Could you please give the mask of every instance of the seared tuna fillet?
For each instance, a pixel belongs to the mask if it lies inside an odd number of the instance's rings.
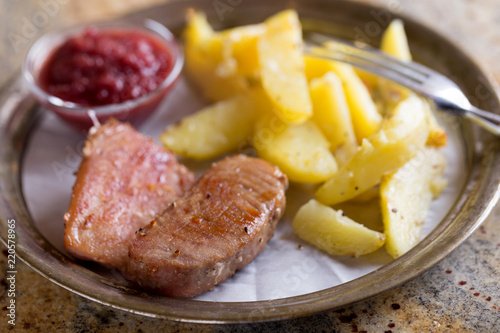
[[[251,262],[264,248],[273,235],[275,227],[285,208],[285,191],[288,185],[286,176],[276,167],[262,160],[239,155],[227,158],[213,165],[182,198],[175,201],[159,216],[148,225],[137,232],[129,251],[130,260],[124,273],[127,278],[144,288],[166,296],[181,297],[192,297],[211,289]]]
[[[78,258],[95,261],[121,270],[128,259],[128,248],[134,237],[134,233],[166,208],[172,201],[185,193],[195,180],[195,176],[183,166],[178,163],[173,153],[155,144],[152,140],[133,129],[130,125],[111,120],[98,128],[95,132],[90,134],[83,150],[83,159],[79,168],[68,212],[64,215],[65,225],[65,247],[68,252]]]

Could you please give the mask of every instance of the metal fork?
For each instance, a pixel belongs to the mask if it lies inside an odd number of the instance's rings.
[[[472,105],[458,86],[445,76],[423,65],[413,62],[402,62],[374,48],[364,45],[359,46],[333,37],[311,32],[305,39],[309,42],[304,49],[304,53],[317,57],[345,62],[386,78],[402,85],[428,98],[434,103],[436,108],[469,119],[483,128],[500,137],[500,115],[482,110]]]

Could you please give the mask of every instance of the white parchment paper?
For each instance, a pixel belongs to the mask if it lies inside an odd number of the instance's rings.
[[[249,301],[266,300],[300,295],[321,290],[341,284],[364,275],[390,262],[392,258],[382,249],[372,254],[358,258],[327,255],[302,241],[294,235],[291,225],[291,218],[296,210],[312,196],[304,191],[292,187],[287,194],[288,203],[285,216],[279,224],[273,238],[262,253],[250,264],[231,278],[212,290],[197,297],[196,299],[212,301]],[[74,172],[78,169],[81,158],[81,151],[85,138],[82,134],[77,133],[48,111],[32,134],[25,156],[22,175],[23,189],[28,207],[36,225],[44,237],[64,254],[63,240],[64,214],[68,208],[73,184],[75,180]],[[442,220],[459,195],[465,181],[466,167],[465,149],[454,119],[448,117],[442,119],[447,129],[449,137],[448,146],[444,149],[448,162],[446,174],[449,184],[440,198],[434,201],[424,228],[423,238]],[[182,78],[179,83],[155,115],[138,130],[156,139],[165,126],[180,119],[183,115],[193,112],[203,106],[203,101],[192,92]],[[197,169],[209,166],[206,163]]]

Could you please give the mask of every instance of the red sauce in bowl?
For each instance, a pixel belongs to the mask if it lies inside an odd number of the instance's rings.
[[[95,23],[90,26],[76,26],[72,28],[63,28],[46,34],[36,41],[30,50],[23,65],[23,76],[33,95],[43,107],[53,112],[61,119],[81,133],[92,127],[96,118],[101,122],[113,118],[139,126],[155,112],[160,109],[165,97],[169,94],[180,76],[183,65],[183,53],[174,36],[164,25],[149,19],[121,19],[114,21]]]
[[[41,71],[40,82],[41,88],[51,95],[58,97],[63,100],[76,103],[85,106],[99,106],[120,103],[146,95],[156,89],[165,79],[174,66],[170,52],[163,43],[150,35],[141,31],[131,30],[101,30],[89,27],[81,34],[70,38],[54,51],[45,63]]]

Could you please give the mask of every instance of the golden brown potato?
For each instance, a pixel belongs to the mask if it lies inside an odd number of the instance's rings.
[[[381,130],[369,139],[364,140],[360,148],[351,160],[338,171],[335,175],[322,185],[316,193],[317,200],[325,204],[330,205],[346,201],[355,197],[378,184],[383,175],[394,172],[414,156],[425,144],[429,132],[422,101],[414,95],[400,103],[391,118],[385,119]]]
[[[347,64],[342,63],[309,56],[305,56],[306,70],[306,76],[310,79],[320,77],[331,71],[335,72],[341,80],[344,88],[345,95],[351,115],[354,128],[358,143],[375,133],[379,130],[381,124],[382,118],[378,111],[371,95],[368,89],[357,75],[352,66]]]
[[[252,136],[255,122],[259,115],[266,108],[270,109],[270,104],[261,89],[247,91],[228,99],[211,105],[202,109],[191,115],[185,117],[177,124],[167,127],[160,136],[160,141],[169,149],[181,156],[196,159],[210,159],[236,150],[245,140],[249,141]]]
[[[444,187],[442,176],[445,168],[445,159],[441,152],[434,148],[424,147],[419,153],[396,172],[383,177],[380,188],[381,196],[381,205],[384,227],[384,232],[387,236],[386,247],[388,253],[395,258],[400,256],[412,248],[420,239],[423,225],[427,217],[432,199],[440,194]]]
[[[313,120],[321,129],[325,136],[331,144],[331,149],[340,165],[346,164],[356,152],[357,143],[349,109],[340,78],[333,72],[328,72],[322,77],[313,79],[310,83],[310,93],[313,106]]]
[[[403,22],[399,19],[394,19],[383,33],[380,49],[384,52],[404,62],[411,61],[412,59],[404,28]],[[381,94],[384,99],[389,112],[400,101],[408,97],[410,90],[396,83],[390,81],[384,78],[380,77],[378,81],[378,86]]]
[[[262,85],[274,105],[277,115],[284,121],[288,123],[300,123],[310,118],[312,114],[312,107],[304,70],[304,62],[302,54],[302,35],[301,26],[296,12],[292,10],[285,10],[265,20],[266,31],[260,38],[258,42],[258,55],[260,66],[260,74]]]
[[[285,124],[273,116],[266,115],[258,123],[254,136],[254,146],[258,154],[258,156],[278,166],[288,177],[292,181],[303,183],[315,184],[324,181],[332,176],[337,170],[337,164],[333,155],[330,150],[330,144],[316,124],[310,120],[300,124]]]
[[[395,19],[389,26],[384,33],[381,44],[381,50],[402,61],[411,61],[412,58],[403,24],[401,20]],[[387,113],[390,113],[393,107],[400,101],[408,97],[411,91],[406,88],[382,78],[379,78],[379,89],[381,94],[385,101]],[[427,101],[425,101],[426,110],[430,130],[427,145],[438,147],[446,145],[447,137],[445,130],[440,126]]]
[[[382,233],[371,230],[347,217],[343,212],[324,205],[313,199],[300,208],[292,222],[295,233],[301,238],[328,253],[332,255],[348,255],[358,257],[375,251],[382,247],[385,241],[386,236]]]
[[[193,12],[188,17],[188,23],[184,33],[185,45],[185,67],[189,78],[199,89],[204,97],[213,102],[220,101],[259,85],[259,67],[257,57],[257,41],[259,36],[263,34],[265,28],[264,24],[238,27],[220,32],[214,32],[203,13]]]

